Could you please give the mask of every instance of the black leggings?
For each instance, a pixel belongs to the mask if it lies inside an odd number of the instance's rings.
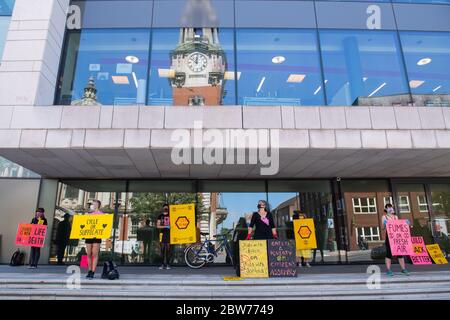
[[[163,264],[167,266],[170,262],[170,243],[161,242],[160,244],[161,246],[161,255],[163,260]]]
[[[40,255],[40,248],[38,247],[31,247],[30,253],[30,257],[29,264],[31,266],[37,266],[39,261]]]

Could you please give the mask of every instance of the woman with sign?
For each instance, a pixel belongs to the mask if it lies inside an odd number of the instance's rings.
[[[88,261],[88,273],[86,277],[89,279],[93,279],[94,277],[98,262],[99,256],[100,246],[103,239],[92,238],[94,239],[85,239],[86,248]],[[94,200],[90,206],[90,214],[93,215],[100,214],[104,213],[100,211],[101,203],[99,200]]]
[[[160,270],[164,269],[169,270],[170,268],[169,261],[170,263],[170,225],[169,208],[169,204],[163,204],[163,213],[158,216],[157,221],[157,227],[160,231],[160,237],[161,253],[163,261],[161,266],[159,268]]]
[[[382,218],[382,230],[386,230],[385,235],[386,254],[385,260],[387,271],[386,275],[391,276],[395,275],[391,270],[391,266],[392,254],[387,230],[386,229],[387,223],[390,220],[398,220],[398,216],[396,214],[392,205],[388,203],[385,207],[384,214]],[[405,261],[403,256],[398,256],[398,260],[400,265],[402,269],[401,273],[405,275],[409,275],[409,273],[405,266]]]
[[[32,269],[36,269],[37,267],[40,256],[40,247],[37,247],[31,246],[30,253],[29,268]],[[39,208],[36,210],[35,217],[31,220],[31,224],[47,225],[47,220],[44,215],[45,211],[43,208]]]
[[[263,200],[259,200],[257,205],[258,211],[253,213],[250,224],[248,228],[248,232],[246,240],[249,240],[253,231],[253,228],[256,227],[256,230],[253,239],[256,240],[277,239],[278,237],[274,222],[272,215],[269,210],[267,202]]]

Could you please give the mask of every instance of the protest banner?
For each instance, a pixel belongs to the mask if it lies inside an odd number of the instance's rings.
[[[406,219],[399,219],[397,220],[388,220],[386,225],[386,229],[392,254],[394,256],[407,256],[412,254],[412,245],[411,240],[410,227]]]
[[[267,242],[267,240],[239,240],[240,270],[240,276],[243,278],[264,278],[269,276],[268,269]]]
[[[294,219],[293,221],[294,227],[294,231],[296,243],[296,249],[299,250],[309,249],[313,249],[317,248],[316,234],[315,230],[314,221],[313,219]]]
[[[417,236],[419,237],[411,237],[412,247],[412,253],[410,256],[411,259],[414,265],[427,265],[432,264],[432,262],[427,252],[423,237]]]
[[[295,242],[292,240],[277,240],[268,240],[268,253],[269,273],[269,277],[296,277],[297,275],[296,257]]]
[[[177,244],[186,244],[195,243],[197,240],[197,234],[196,236],[197,229],[195,223],[195,204],[181,204],[179,205],[170,205],[169,209],[170,213],[170,244],[174,245]]]
[[[113,224],[113,214],[96,214],[94,215],[88,214],[84,215],[75,215],[73,219],[72,228],[71,230],[70,239],[106,239],[110,238]]]
[[[432,245],[426,245],[426,248],[429,254],[433,260],[436,264],[447,264],[448,262],[443,253],[439,245],[438,244],[434,244]]]
[[[47,229],[47,225],[31,224],[27,224],[23,223],[19,224],[16,236],[16,240],[15,245],[25,246],[36,247],[42,248],[44,245]]]

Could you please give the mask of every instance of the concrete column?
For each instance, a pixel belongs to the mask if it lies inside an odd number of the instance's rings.
[[[19,106],[52,105],[56,88],[58,71],[66,23],[66,14],[69,4],[69,0],[16,0],[8,34],[3,54],[3,59],[0,69],[0,106]]]
[[[41,207],[45,209],[45,215],[47,219],[48,225],[47,233],[44,247],[41,250],[40,264],[48,264],[49,260],[50,249],[52,244],[51,241],[51,237],[54,225],[54,217],[57,197],[58,185],[58,180],[54,179],[41,179],[40,189],[37,207]]]

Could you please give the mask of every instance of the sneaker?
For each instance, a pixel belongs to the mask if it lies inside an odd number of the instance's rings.
[[[92,276],[92,271],[89,271],[86,276],[86,278],[91,278]]]
[[[94,278],[95,273],[91,271],[91,276],[90,274],[89,280],[95,279]]]
[[[406,268],[404,269],[400,272],[404,275],[409,276],[410,275],[408,270]]]
[[[170,270],[171,268],[168,264],[165,268],[166,270]]]
[[[27,269],[33,269],[35,267],[31,265],[27,267],[29,268]]]
[[[388,270],[386,273],[386,275],[391,277],[395,274],[390,270]]]
[[[162,265],[157,269],[162,270],[164,269],[164,265]]]
[[[311,266],[307,261],[306,266],[308,268],[312,267]]]

